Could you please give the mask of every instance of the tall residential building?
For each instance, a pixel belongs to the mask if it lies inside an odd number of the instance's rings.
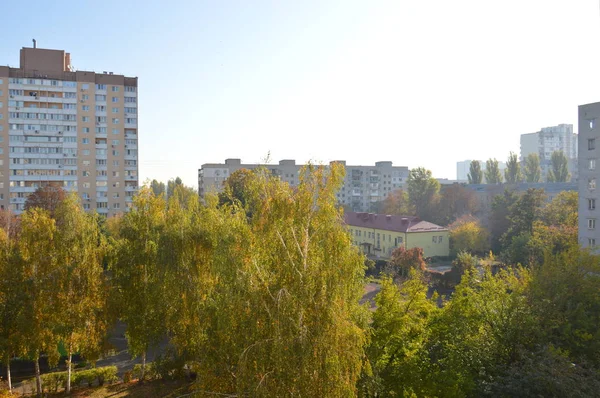
[[[70,54],[64,51],[36,48],[34,40],[34,48],[21,48],[19,69],[0,65],[0,208],[9,208],[18,214],[23,210],[27,196],[41,186],[48,184],[57,184],[69,191],[79,192],[85,210],[97,210],[99,214],[110,215],[125,211],[131,206],[132,197],[138,187],[138,79],[106,72],[77,71],[72,67]]]
[[[578,113],[579,132],[578,139],[578,149],[579,153],[578,168],[579,173],[578,186],[579,199],[578,218],[578,237],[581,247],[595,248],[600,242],[600,227],[597,223],[600,209],[600,194],[597,187],[600,176],[596,166],[600,157],[600,102],[579,106]]]
[[[409,173],[408,167],[398,166],[393,166],[391,161],[384,161],[378,162],[373,166],[347,166],[345,161],[335,161],[344,165],[346,170],[346,176],[342,187],[337,194],[338,201],[342,204],[346,205],[354,211],[370,211],[375,208],[375,204],[385,199],[392,191],[403,188]],[[201,196],[209,192],[218,192],[222,189],[223,183],[233,172],[242,169],[254,169],[260,166],[264,166],[274,175],[294,186],[299,184],[299,173],[303,165],[297,165],[295,160],[281,160],[278,165],[266,164],[242,164],[240,159],[227,159],[224,164],[203,164],[199,170],[198,179],[199,192]]]
[[[472,162],[478,160],[466,160],[457,162],[457,178],[458,182],[468,182],[468,176],[470,172],[470,166]],[[504,175],[504,171],[506,168],[506,163],[498,160],[498,167],[503,177]],[[483,173],[486,169],[486,161],[479,160],[481,167]],[[485,175],[484,173],[483,178],[485,182]]]
[[[573,124],[559,124],[561,125],[543,128],[538,132],[521,135],[520,142],[521,151],[520,158],[522,162],[529,154],[534,153],[539,155],[544,181],[551,166],[551,156],[554,151],[562,151],[569,161],[569,171],[573,180],[577,180],[577,156],[578,152],[577,145],[577,134],[573,133]]]

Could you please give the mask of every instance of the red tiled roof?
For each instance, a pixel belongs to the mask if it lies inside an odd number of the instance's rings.
[[[345,223],[350,226],[377,229],[398,232],[419,232],[446,231],[447,229],[438,225],[425,221],[420,220],[417,216],[403,216],[367,213],[346,212],[344,215]]]

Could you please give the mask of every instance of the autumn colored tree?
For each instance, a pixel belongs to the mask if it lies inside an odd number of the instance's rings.
[[[548,171],[547,178],[548,182],[566,182],[570,177],[568,170],[568,159],[562,151],[554,151],[551,156],[551,167]]]
[[[484,173],[485,175],[486,184],[502,184],[502,175],[500,171],[498,161],[495,159],[490,159],[486,161],[486,168]]]
[[[400,246],[392,252],[388,267],[389,269],[389,273],[395,278],[404,278],[408,277],[411,269],[415,269],[419,271],[425,271],[426,267],[426,263],[424,257],[424,253],[422,248],[414,247],[416,248],[405,249],[404,246]]]
[[[57,309],[59,319],[58,331],[68,353],[66,392],[71,392],[72,354],[78,352],[89,359],[97,359],[100,353],[101,344],[110,326],[105,307],[106,299],[106,284],[104,280],[102,264],[104,245],[97,219],[98,215],[85,213],[76,194],[72,193],[59,203],[55,210],[56,228],[54,244],[59,269],[55,287],[58,293]]]
[[[404,190],[399,189],[389,194],[384,200],[382,204],[380,213],[394,215],[409,215],[413,214],[413,209],[409,201],[408,195]]]
[[[58,363],[59,355],[57,349],[60,336],[57,330],[59,326],[60,318],[56,312],[61,308],[57,287],[58,276],[62,270],[57,258],[55,246],[56,232],[55,220],[50,217],[47,211],[37,207],[33,207],[21,214],[21,230],[17,248],[20,259],[18,266],[20,274],[25,282],[22,286],[24,300],[21,304],[22,310],[19,314],[20,334],[27,356],[33,360],[35,365],[36,386],[38,396],[42,395],[42,384],[39,363],[40,356],[43,352],[48,356],[49,364]]]
[[[508,183],[514,184],[522,181],[522,176],[520,164],[518,158],[516,154],[511,151],[506,164],[506,168],[504,172],[505,180]]]
[[[248,195],[250,194],[248,185],[253,178],[255,178],[255,172],[247,169],[240,169],[231,174],[223,184],[223,191],[218,196],[220,205],[232,204],[237,201],[241,205],[242,209],[246,207],[248,200]]]
[[[464,251],[482,255],[490,250],[489,237],[489,233],[480,223],[475,217],[467,217],[458,220],[450,225],[450,249],[452,254],[455,255]]]
[[[358,250],[352,246],[336,202],[336,193],[342,183],[344,170],[339,164],[328,168],[307,166],[300,175],[300,184],[295,189],[273,177],[267,170],[259,170],[248,183],[247,198],[251,200],[254,213],[250,220],[237,202],[230,206],[216,206],[216,201],[207,200],[208,208],[202,217],[210,228],[206,247],[212,251],[210,269],[217,283],[211,289],[210,300],[207,304],[204,333],[205,345],[198,369],[201,386],[216,392],[242,395],[250,392],[255,396],[351,396],[356,394],[356,385],[364,359],[366,312],[358,303],[363,291],[364,261]]]
[[[142,355],[142,381],[145,372],[146,352],[157,344],[166,333],[164,293],[167,287],[164,283],[159,256],[159,244],[165,225],[166,202],[164,197],[156,197],[148,187],[142,187],[134,199],[133,208],[123,216],[120,224],[119,239],[115,243],[117,252],[111,267],[114,276],[115,292],[122,305],[120,317],[127,325],[127,336],[130,353],[134,356]]]
[[[470,170],[468,176],[468,183],[471,184],[481,184],[483,180],[483,173],[481,168],[481,164],[479,161],[475,160],[476,161],[471,161],[470,166]]]
[[[540,165],[540,161],[539,157],[537,153],[531,153],[524,159],[524,163],[522,167],[524,177],[526,182],[531,183],[537,183],[541,181],[541,173],[542,173]]]
[[[36,189],[36,191],[29,195],[25,203],[25,210],[36,208],[40,208],[49,212],[50,216],[53,216],[56,208],[66,197],[66,191],[58,184],[49,183]]]
[[[440,200],[439,200],[435,217],[431,220],[441,225],[447,225],[453,222],[462,216],[474,214],[478,209],[478,201],[473,191],[462,185],[456,184],[451,184],[453,185],[444,186],[441,190]]]

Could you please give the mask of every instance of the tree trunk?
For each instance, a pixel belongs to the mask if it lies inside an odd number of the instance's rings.
[[[71,390],[71,385],[72,365],[72,354],[70,350],[69,353],[67,364],[67,378],[66,389],[66,393],[69,394]]]
[[[37,355],[35,361],[35,367],[36,385],[37,397],[41,397],[43,393],[42,390],[42,385],[40,372],[39,359],[39,355]]]
[[[10,362],[10,355],[7,362],[7,378],[8,388],[9,392],[12,392],[12,383],[11,379]]]
[[[146,352],[145,350],[142,354],[142,364],[141,369],[140,382],[143,382],[144,380],[145,373],[146,357]]]

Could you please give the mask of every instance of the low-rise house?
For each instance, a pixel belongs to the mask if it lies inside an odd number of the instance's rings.
[[[423,248],[425,257],[449,256],[449,230],[444,227],[422,220],[414,216],[402,216],[368,213],[345,212],[345,222],[351,234],[354,243],[361,248],[366,255],[381,258],[389,258],[394,249],[402,246],[407,249],[418,247]]]

